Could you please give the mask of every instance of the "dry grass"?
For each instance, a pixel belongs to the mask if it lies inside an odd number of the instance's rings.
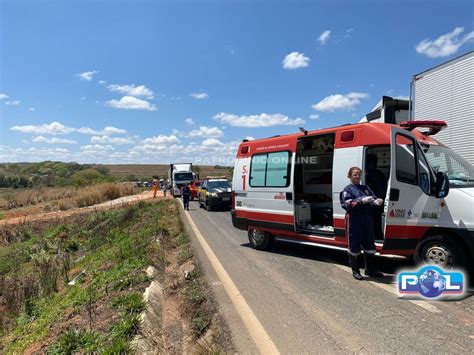
[[[60,210],[62,211],[77,207],[84,207],[115,199],[124,196],[135,194],[142,191],[128,184],[122,184],[106,183],[77,189],[73,188],[58,188],[54,187],[48,188],[10,189],[0,189],[0,217],[5,218]]]

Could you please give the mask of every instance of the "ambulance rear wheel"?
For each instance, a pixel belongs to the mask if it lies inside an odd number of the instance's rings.
[[[466,257],[465,253],[458,244],[453,241],[449,237],[442,235],[437,235],[435,236],[431,236],[422,241],[418,246],[414,257],[417,264],[429,264],[438,266],[447,269],[462,267],[466,265]]]
[[[257,250],[267,250],[271,248],[272,247],[274,238],[270,233],[254,229],[249,229],[248,232],[248,238],[250,243],[252,247],[253,248]]]

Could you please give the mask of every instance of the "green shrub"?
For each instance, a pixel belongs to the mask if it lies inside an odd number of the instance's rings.
[[[100,337],[96,333],[87,331],[80,329],[76,329],[74,330],[70,330],[61,336],[49,349],[48,353],[55,354],[72,354],[80,352],[90,353],[98,350],[99,345],[100,341]]]

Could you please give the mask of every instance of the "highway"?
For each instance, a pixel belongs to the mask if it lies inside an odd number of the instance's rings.
[[[380,270],[388,275],[384,278],[359,281],[353,279],[348,266],[346,253],[314,247],[306,247],[277,241],[272,251],[258,251],[251,248],[248,242],[247,233],[233,228],[229,211],[211,212],[200,209],[197,202],[191,202],[189,212],[183,212],[185,224],[192,237],[196,252],[217,300],[222,314],[230,328],[238,353],[278,352],[286,354],[366,352],[371,353],[472,353],[474,349],[474,298],[469,295],[462,300],[438,301],[424,301],[402,298],[398,295],[394,281],[394,273],[400,268],[414,266],[409,260],[377,258],[377,264]],[[217,261],[211,261],[198,237],[204,238]],[[222,280],[222,271],[216,273],[215,263],[221,265],[230,281]],[[229,282],[236,287],[229,291]]]

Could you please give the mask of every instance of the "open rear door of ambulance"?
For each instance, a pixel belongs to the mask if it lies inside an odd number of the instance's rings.
[[[390,175],[387,193],[384,203],[385,228],[384,233],[384,242],[382,254],[392,254],[409,256],[413,254],[419,240],[431,226],[437,223],[436,216],[439,216],[439,202],[436,198],[432,198],[432,186],[434,182],[434,176],[430,169],[424,154],[414,135],[407,131],[393,126],[391,133]]]

